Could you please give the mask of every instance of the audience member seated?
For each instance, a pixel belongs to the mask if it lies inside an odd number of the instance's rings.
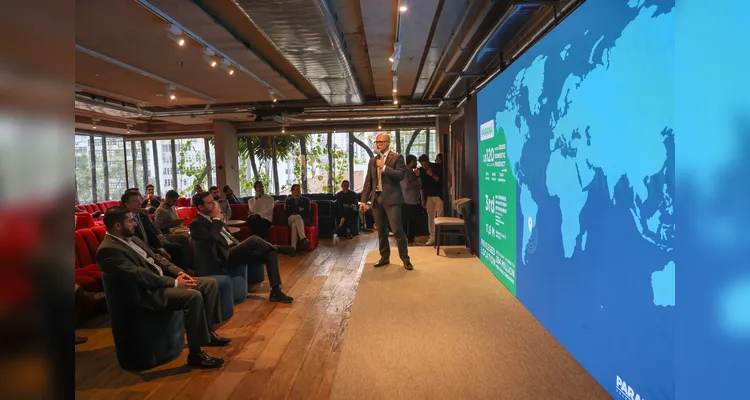
[[[103,212],[99,210],[96,211],[91,213],[90,213],[93,219],[94,218],[95,219],[102,215]],[[81,212],[86,213],[88,212],[84,209],[83,209],[76,206],[74,208],[74,212]]]
[[[193,186],[195,187],[194,188],[191,193],[191,197],[199,193],[203,193],[204,191],[201,186],[202,185],[197,184]]]
[[[158,253],[162,256],[174,261],[175,264],[185,269],[191,268],[192,264],[191,252],[189,238],[184,235],[166,235],[159,233],[148,215],[140,208],[141,202],[140,196],[137,192],[129,191],[122,196],[122,203],[133,215],[136,225],[135,231],[137,236],[149,245],[154,252]]]
[[[275,246],[257,236],[253,236],[240,242],[232,236],[220,218],[220,211],[208,192],[193,196],[193,204],[198,208],[198,213],[190,225],[190,232],[196,248],[196,268],[200,271],[214,271],[218,263],[224,275],[228,273],[230,268],[240,265],[257,265],[254,261],[261,261],[265,264],[271,289],[269,301],[274,302],[291,303],[294,299],[281,291],[281,280],[278,265],[278,253],[287,254],[293,254],[295,249],[288,246]]]
[[[219,190],[217,186],[213,186],[209,188],[209,193],[217,204],[221,212],[221,219],[225,222],[231,219],[232,215],[231,207],[228,202],[224,199],[220,198]]]
[[[210,326],[222,323],[218,287],[216,280],[209,278],[193,278],[166,259],[152,252],[148,245],[135,236],[136,223],[133,215],[127,208],[118,206],[107,210],[104,217],[107,232],[97,252],[97,262],[102,271],[118,280],[131,282],[138,285],[138,297],[132,299],[138,306],[155,311],[166,309],[185,311],[184,321],[189,350],[187,365],[205,368],[217,368],[225,362],[219,358],[211,357],[202,350],[201,346],[227,346],[232,341],[218,335]]]
[[[263,183],[257,180],[254,184],[255,195],[248,200],[248,211],[247,223],[253,234],[258,236],[269,242],[269,237],[268,233],[272,224],[274,203],[273,198],[265,193]]]
[[[415,237],[418,227],[418,223],[423,209],[421,195],[422,182],[420,178],[421,171],[417,168],[417,156],[410,154],[406,158],[407,170],[404,178],[401,182],[402,191],[404,196],[404,202],[402,205],[402,220],[403,228],[409,244],[414,244]]]
[[[229,185],[225,185],[222,190],[224,194],[225,198],[229,204],[243,204],[241,200],[234,195],[233,191]]]
[[[311,225],[310,211],[311,209],[311,203],[308,198],[301,196],[301,186],[298,184],[293,184],[291,190],[292,195],[285,200],[285,211],[287,216],[288,226],[290,227],[291,239],[291,244],[296,250],[299,239],[301,246],[308,246],[310,243],[305,234],[304,225]]]
[[[337,235],[341,237],[345,236],[348,238],[352,238],[353,234],[358,233],[359,209],[358,203],[359,197],[356,193],[350,190],[350,183],[347,179],[341,182],[341,191],[336,193],[335,197],[337,206],[337,214],[340,219],[337,228]]]
[[[154,195],[154,185],[149,183],[146,187],[147,194],[140,207],[146,210],[150,214],[154,214],[156,210],[159,206],[162,200]]]
[[[163,233],[188,235],[190,230],[182,224],[188,219],[186,218],[181,218],[177,215],[176,204],[179,194],[174,190],[169,190],[166,194],[164,200],[156,210],[153,223]]]

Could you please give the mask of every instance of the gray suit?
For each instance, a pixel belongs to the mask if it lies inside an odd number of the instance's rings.
[[[153,310],[171,309],[187,311],[185,317],[185,326],[188,343],[191,349],[206,345],[210,342],[209,323],[216,324],[221,322],[218,285],[214,278],[194,278],[198,285],[193,289],[175,288],[175,279],[182,270],[164,258],[154,253],[145,242],[136,237],[131,237],[132,242],[140,247],[162,270],[163,276],[138,253],[130,247],[106,234],[97,251],[96,258],[101,271],[138,286],[138,298],[131,299],[134,305]]]
[[[393,231],[398,247],[400,259],[405,262],[409,262],[407,240],[403,230],[401,204],[405,203],[400,182],[404,179],[407,169],[403,156],[391,150],[384,163],[385,167],[381,174],[382,187],[380,192],[377,191],[378,179],[378,170],[376,162],[379,158],[380,153],[370,160],[361,197],[362,202],[372,201],[373,216],[378,227],[379,245],[380,254],[382,259],[390,259],[390,248],[388,236],[389,226]]]

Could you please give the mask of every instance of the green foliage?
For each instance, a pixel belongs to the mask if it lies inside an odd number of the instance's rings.
[[[176,190],[184,197],[188,197],[193,189],[194,185],[199,184],[203,185],[203,182],[207,175],[207,164],[205,158],[205,154],[199,151],[192,151],[192,140],[187,140],[184,144],[178,145],[178,152],[177,165],[179,173],[192,178],[192,183],[185,188],[179,188],[176,181],[175,184]]]

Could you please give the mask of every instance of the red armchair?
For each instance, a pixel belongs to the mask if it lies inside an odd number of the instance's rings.
[[[188,198],[181,197],[177,199],[176,206],[179,207],[190,207],[192,206],[191,201],[191,200],[192,199]]]
[[[278,202],[274,205],[273,216],[273,223],[269,231],[269,236],[270,242],[276,245],[288,245],[291,243],[290,238],[290,233],[285,208],[285,203]],[[303,250],[311,251],[317,247],[319,242],[318,231],[318,204],[315,202],[311,202],[311,226],[305,226],[305,234],[310,243],[308,246],[304,247],[298,244],[298,249]]]
[[[91,214],[87,212],[75,212],[76,223],[75,226],[75,230],[85,229],[88,228],[92,228],[96,225],[94,220]]]

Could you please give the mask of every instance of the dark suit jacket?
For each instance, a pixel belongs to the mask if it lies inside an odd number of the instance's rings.
[[[404,199],[400,183],[404,179],[407,168],[405,162],[404,157],[394,151],[390,151],[385,163],[386,166],[382,173],[382,193],[379,200],[383,205],[395,205],[404,203]],[[379,157],[379,154],[370,159],[361,196],[361,202],[372,201],[378,181],[376,161]]]
[[[211,275],[227,275],[229,263],[229,245],[221,234],[221,230],[225,227],[225,224],[219,220],[213,219],[210,221],[200,214],[195,216],[189,226],[190,231],[193,242],[194,254],[194,264],[195,268],[202,276]]]
[[[126,279],[138,286],[136,302],[146,308],[153,310],[159,310],[166,307],[167,301],[164,293],[165,289],[174,287],[176,278],[181,269],[164,258],[152,252],[150,248],[143,241],[136,237],[131,238],[133,242],[143,248],[146,252],[162,269],[163,275],[159,275],[148,262],[130,247],[107,235],[106,234],[97,251],[96,256],[98,266],[105,273],[114,275],[119,279]]]
[[[285,200],[285,208],[287,216],[295,215],[299,215],[302,217],[306,224],[309,224],[311,220],[310,216],[311,208],[311,202],[309,198],[301,196],[299,200],[299,205],[295,201],[294,197],[290,196]],[[304,208],[304,210],[300,210],[300,207]]]
[[[133,217],[137,219],[137,223],[143,226],[146,233],[146,237],[144,237],[139,227],[137,225],[134,229],[136,236],[149,245],[153,249],[158,249],[163,248],[163,242],[158,238],[159,233],[150,218],[149,215],[143,212],[133,213]]]
[[[226,200],[227,200],[229,204],[242,204],[242,203],[239,198],[235,197],[237,196],[233,194],[231,195],[226,196]]]

